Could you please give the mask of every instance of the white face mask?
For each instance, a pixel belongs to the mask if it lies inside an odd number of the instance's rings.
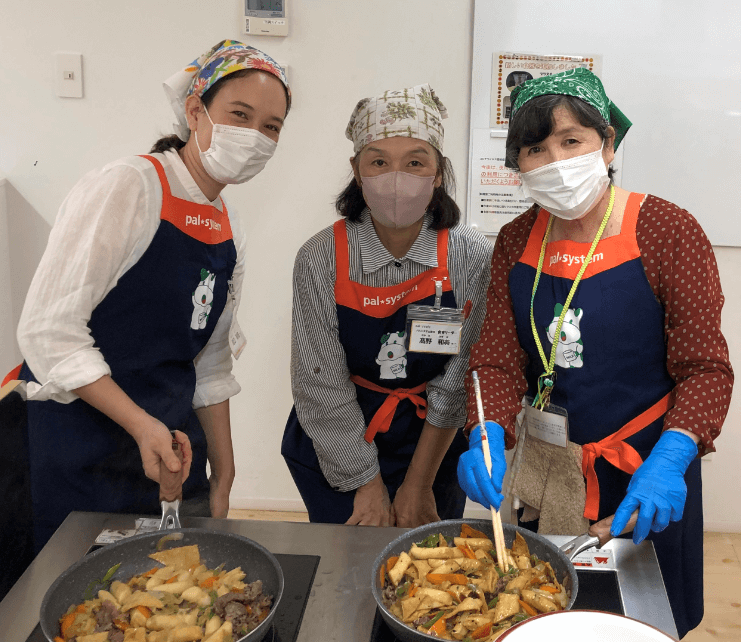
[[[601,149],[594,152],[552,163],[531,171],[519,174],[522,182],[520,192],[524,198],[536,203],[557,217],[567,220],[573,220],[581,218],[590,210],[610,183]]]
[[[237,184],[247,182],[261,171],[274,153],[277,143],[255,129],[213,123],[204,104],[204,109],[213,127],[210,146],[205,152],[201,150],[195,131],[196,143],[204,169],[216,182],[227,184]]]

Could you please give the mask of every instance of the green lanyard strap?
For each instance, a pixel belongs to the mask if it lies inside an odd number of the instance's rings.
[[[559,342],[562,325],[578,285],[592,258],[593,254],[602,235],[612,212],[615,198],[615,188],[611,184],[609,203],[603,219],[589,250],[573,283],[558,320],[549,360],[547,360],[535,325],[533,306],[535,296],[543,266],[547,242],[554,218],[552,214],[549,218],[547,228],[543,239],[531,297],[530,314],[531,328],[545,371],[538,379],[537,392],[532,405],[542,410],[546,406],[556,379],[556,374],[554,369],[558,342]]]

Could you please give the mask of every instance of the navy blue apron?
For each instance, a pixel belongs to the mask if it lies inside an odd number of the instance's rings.
[[[609,439],[642,413],[653,414],[652,420],[625,441],[644,461],[662,434],[664,417],[674,384],[666,368],[664,313],[645,275],[635,234],[637,220],[644,195],[631,193],[627,203],[620,234],[600,241],[567,312],[557,348],[556,381],[549,401],[568,410],[569,439],[582,446]],[[691,464],[685,476],[688,492],[682,521],[672,523],[661,533],[650,532],[680,637],[699,624],[703,615],[702,503],[699,458]],[[534,304],[534,319],[546,357],[550,353],[555,326],[574,279],[591,244],[564,240],[548,243]],[[510,273],[509,282],[520,344],[530,357],[526,371],[529,395],[533,395],[544,368],[532,335],[530,316],[531,293],[549,213],[541,210],[530,234],[525,252]],[[588,483],[587,507],[592,499],[595,514],[584,514],[594,520],[613,515],[626,494],[632,474],[614,466],[600,455],[600,447],[586,446],[598,454],[593,466],[598,484],[598,497]],[[523,526],[537,529],[537,523],[525,522]]]
[[[193,448],[192,469],[183,489],[184,509],[189,499],[207,505],[209,483],[206,477],[206,438],[192,407],[196,381],[194,359],[207,343],[227,302],[229,282],[236,264],[236,253],[227,211],[178,199],[171,194],[163,167],[155,157],[145,156],[156,168],[164,193],[160,223],[151,243],[138,262],[126,272],[93,312],[88,325],[95,343],[111,369],[111,377],[136,404],[170,428],[186,432]],[[136,441],[116,423],[81,399],[68,404],[51,401],[28,401],[31,488],[34,512],[36,549],[40,549],[71,511],[91,511],[159,514],[158,485],[145,477]],[[36,381],[26,365],[22,378]]]
[[[405,348],[406,308],[407,304],[434,305],[435,280],[443,282],[442,306],[457,308],[447,268],[448,230],[438,232],[438,266],[396,286],[381,288],[364,286],[349,279],[349,252],[345,220],[340,220],[334,226],[336,261],[335,299],[338,318],[339,339],[345,351],[348,368],[356,385],[357,399],[368,428],[383,404],[391,397],[393,403],[398,402],[390,420],[377,431],[375,427],[366,431],[365,439],[376,444],[381,475],[392,501],[406,474],[424,424],[426,402],[425,383],[442,373],[450,355],[407,352]],[[300,426],[294,406],[289,417],[283,438],[281,451],[306,506],[312,522],[345,523],[353,513],[355,491],[340,492],[330,486],[321,471],[312,440]],[[456,470],[458,458],[468,448],[465,438],[459,430],[442,462],[433,485],[438,513],[442,519],[461,518],[465,504],[465,495],[458,484]]]

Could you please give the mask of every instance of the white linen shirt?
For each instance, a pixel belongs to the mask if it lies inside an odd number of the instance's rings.
[[[74,187],[61,206],[45,251],[31,284],[20,319],[17,336],[22,354],[40,384],[30,382],[27,388],[28,400],[52,400],[67,404],[79,398],[71,391],[112,373],[103,353],[95,346],[88,324],[94,309],[116,285],[121,276],[137,263],[149,246],[160,224],[163,192],[155,166],[148,160],[137,156],[124,158],[85,175]],[[233,278],[237,303],[227,303],[208,342],[195,359],[196,383],[193,405],[195,409],[223,402],[241,390],[231,372],[232,361],[228,338],[232,317],[238,307],[245,266],[246,240],[235,211],[227,207],[237,257]],[[163,164],[173,197],[222,209],[221,199],[210,202],[204,195],[175,151],[152,155]]]
[[[303,429],[312,440],[322,472],[330,485],[341,491],[353,490],[373,479],[379,471],[376,445],[365,441],[366,425],[347,366],[345,351],[338,336],[338,321],[334,290],[336,273],[333,227],[328,227],[306,242],[299,251],[295,263],[293,279],[293,311],[291,365],[292,390],[297,416]],[[466,421],[466,393],[463,382],[467,370],[470,347],[476,342],[485,313],[493,246],[482,234],[462,224],[449,229],[448,250],[448,271],[457,304],[461,307],[468,301],[472,301],[472,310],[462,329],[460,354],[451,356],[442,373],[427,383],[427,421],[436,427],[460,429]],[[430,228],[432,216],[427,213],[421,231],[405,257],[396,260],[378,239],[370,214],[366,208],[358,222],[347,222],[350,280],[372,287],[388,287],[404,282],[437,265],[437,231]]]

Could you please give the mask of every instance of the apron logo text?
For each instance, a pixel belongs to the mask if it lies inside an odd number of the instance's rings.
[[[410,293],[418,289],[417,284],[408,290],[392,297],[381,298],[380,296],[376,297],[364,297],[363,302],[364,307],[366,306],[393,305],[405,298]]]
[[[192,216],[186,215],[185,220],[186,227],[188,225],[204,226],[209,229],[216,231],[221,231],[221,225],[212,219],[203,217],[203,219],[200,215],[196,216]]]
[[[580,264],[584,263],[586,257],[585,255],[575,256],[577,255],[563,254],[558,252],[550,257],[549,262],[551,266],[559,262],[567,263],[570,266],[575,263]],[[594,253],[590,262],[595,262],[603,259],[604,255],[601,253]]]

